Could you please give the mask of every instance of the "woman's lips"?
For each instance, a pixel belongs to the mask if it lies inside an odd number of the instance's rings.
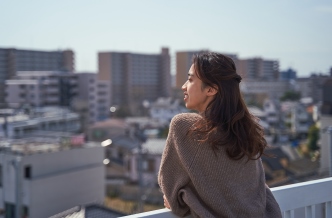
[[[188,99],[188,95],[186,94],[184,94],[184,100]]]

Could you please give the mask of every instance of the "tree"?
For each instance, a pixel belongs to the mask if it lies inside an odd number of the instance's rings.
[[[319,145],[318,147],[317,143],[319,139],[319,129],[316,125],[312,125],[309,129],[308,138],[308,149],[311,151],[315,151],[319,149]]]
[[[291,101],[296,101],[300,99],[301,98],[301,94],[300,92],[290,91],[286,91],[280,99],[282,101],[290,100]]]

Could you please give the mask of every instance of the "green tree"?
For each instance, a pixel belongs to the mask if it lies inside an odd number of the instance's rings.
[[[319,149],[318,145],[317,144],[317,143],[319,139],[319,129],[316,125],[312,125],[309,129],[308,136],[308,149],[311,151],[315,151]]]
[[[301,97],[301,93],[299,92],[291,91],[287,91],[287,93],[286,91],[280,99],[282,101],[290,100],[291,101],[296,101],[300,99]]]

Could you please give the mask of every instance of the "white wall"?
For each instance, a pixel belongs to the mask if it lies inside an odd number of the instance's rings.
[[[31,182],[30,188],[32,193],[29,206],[30,212],[30,217],[39,218],[43,218],[51,216],[73,207],[76,206],[93,202],[102,202],[104,198],[104,167],[102,165],[92,167],[57,175],[39,179],[33,180]]]
[[[20,163],[22,176],[20,181],[22,206],[24,205],[29,207],[29,217],[40,218],[48,217],[78,205],[94,202],[102,202],[104,197],[104,191],[105,177],[104,166],[102,162],[104,158],[104,147],[99,147],[79,148],[55,152],[43,153],[39,153],[31,155],[23,156]],[[12,162],[16,157],[12,154],[2,152],[0,155],[0,163],[2,167],[3,186],[0,189],[0,208],[4,208],[4,202],[16,203],[16,172]],[[31,179],[24,178],[24,170],[27,165],[31,165]]]

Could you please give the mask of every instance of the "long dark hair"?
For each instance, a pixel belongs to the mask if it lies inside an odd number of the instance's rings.
[[[193,59],[194,68],[198,78],[202,81],[203,87],[208,86],[218,89],[218,91],[213,100],[208,105],[203,115],[204,118],[197,122],[189,132],[198,134],[201,141],[206,142],[211,145],[214,150],[218,150],[221,146],[225,146],[227,154],[231,159],[238,160],[246,156],[250,159],[258,159],[264,153],[264,149],[268,146],[264,138],[263,129],[258,123],[257,118],[250,114],[241,94],[239,84],[242,78],[236,71],[236,67],[234,61],[229,57],[218,53],[210,52],[195,55]]]

